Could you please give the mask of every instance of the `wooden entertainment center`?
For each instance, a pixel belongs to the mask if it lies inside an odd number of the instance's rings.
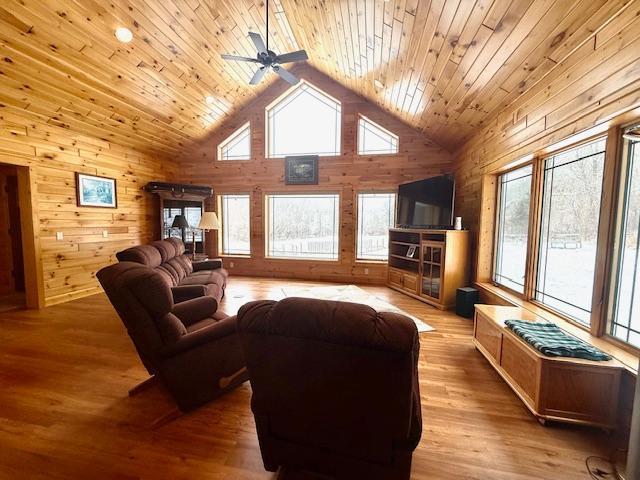
[[[469,230],[449,230],[393,228],[389,230],[388,286],[394,289],[441,309],[449,309],[455,305],[456,289],[468,285],[469,277]]]

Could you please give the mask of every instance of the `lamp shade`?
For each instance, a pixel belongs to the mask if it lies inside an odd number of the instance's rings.
[[[189,228],[189,225],[185,216],[183,215],[176,215],[174,218],[171,228],[179,228],[183,229],[185,228]]]
[[[216,230],[220,228],[220,224],[216,212],[203,212],[202,217],[201,215],[200,221],[197,228],[204,230]]]

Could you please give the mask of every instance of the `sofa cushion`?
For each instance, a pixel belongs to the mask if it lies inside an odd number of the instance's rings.
[[[179,239],[172,237],[169,238],[165,240],[165,241],[172,244],[174,247],[177,256],[182,255],[185,253],[185,246],[183,241]]]
[[[153,268],[157,267],[161,264],[162,259],[158,249],[150,245],[142,245],[126,249],[116,254],[117,259],[121,262],[132,262],[142,264]]]
[[[202,271],[200,272],[195,272],[191,274],[180,280],[180,285],[190,285],[205,284],[203,285],[214,284],[224,286],[226,283],[226,276],[218,271]]]
[[[167,268],[171,268],[176,274],[178,278],[178,283],[189,274],[183,262],[177,257],[169,259],[163,266]]]
[[[176,256],[174,260],[175,260],[181,264],[185,271],[187,275],[193,272],[193,267],[191,259],[189,259],[187,255],[182,254],[177,256]]]
[[[176,246],[175,242],[171,242],[167,240],[163,240],[159,241],[154,241],[151,245],[157,249],[160,254],[162,263],[165,263],[176,256]]]

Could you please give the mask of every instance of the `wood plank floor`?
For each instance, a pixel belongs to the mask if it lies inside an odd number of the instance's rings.
[[[194,412],[156,427],[153,422],[174,410],[173,403],[157,385],[130,399],[127,390],[147,377],[121,323],[103,294],[38,311],[0,313],[0,479],[276,479],[263,469],[250,408],[250,388],[248,384]],[[613,439],[598,430],[563,425],[541,426],[471,344],[472,322],[437,310],[384,287],[362,287],[424,320],[437,329],[421,337],[420,382],[424,428],[421,442],[414,455],[412,479],[558,479],[589,478],[583,463],[587,455],[608,455]],[[222,310],[233,314],[244,302],[261,298],[280,299],[282,285],[309,285],[305,282],[231,277]]]

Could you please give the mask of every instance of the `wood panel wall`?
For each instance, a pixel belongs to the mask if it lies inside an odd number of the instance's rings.
[[[457,185],[456,214],[462,216],[465,226],[471,229],[476,240],[479,232],[482,183],[484,174],[499,169],[529,154],[543,154],[545,148],[583,132],[605,131],[609,124],[640,118],[640,55],[640,6],[635,5],[612,19],[585,41],[575,46],[574,50],[547,74],[507,107],[455,153],[455,169]]]
[[[28,112],[0,111],[0,163],[29,167],[35,220],[37,227],[35,232],[44,281],[44,301],[48,305],[100,292],[95,273],[102,267],[116,261],[114,254],[123,248],[153,240],[157,229],[156,208],[152,196],[141,191],[141,187],[151,180],[169,179],[171,175],[161,159],[124,147],[42,122]],[[77,207],[76,202],[75,172],[117,178],[118,209]],[[63,232],[64,240],[56,240],[56,232]],[[105,230],[108,238],[102,237]]]
[[[179,159],[182,180],[197,184],[211,185],[217,193],[251,193],[251,259],[235,258],[225,260],[232,274],[301,278],[368,283],[383,283],[386,279],[386,264],[357,262],[355,258],[355,194],[360,191],[396,191],[398,184],[451,171],[451,154],[412,128],[309,66],[298,66],[293,72],[340,101],[342,105],[342,155],[335,157],[321,157],[319,164],[319,186],[292,187],[284,185],[284,160],[265,158],[265,107],[288,89],[286,82],[277,82],[244,109]],[[264,193],[283,192],[309,192],[328,191],[340,193],[340,253],[338,262],[274,259],[265,259]],[[399,136],[399,155],[358,156],[356,139],[359,114],[366,116]],[[217,145],[248,121],[251,125],[251,139],[252,161],[217,161]],[[208,244],[212,246],[214,237],[210,235]]]

